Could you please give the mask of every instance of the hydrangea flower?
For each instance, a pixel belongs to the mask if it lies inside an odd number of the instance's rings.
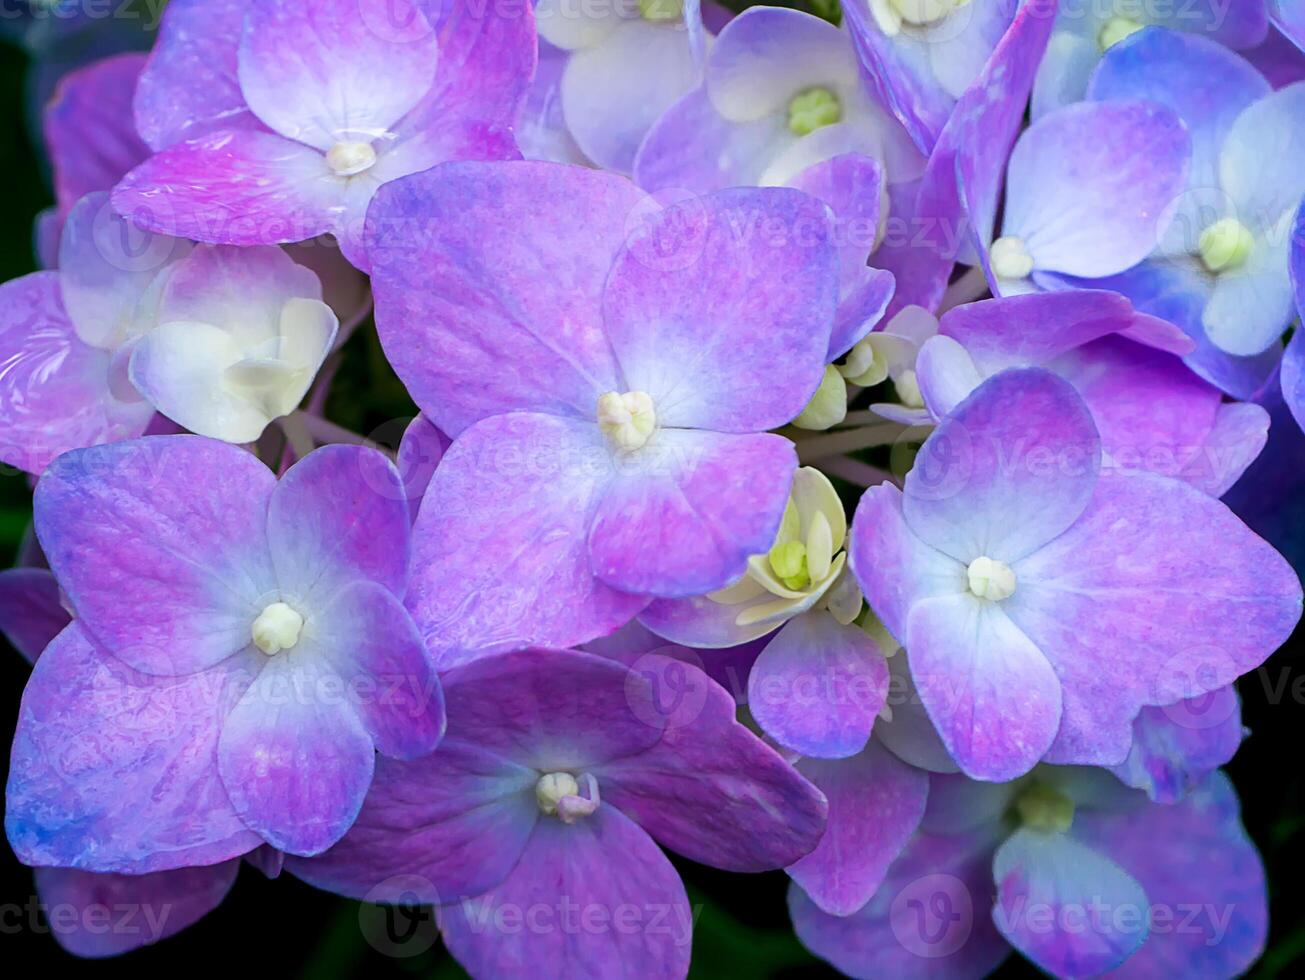
[[[1096,279],[1126,270],[1154,251],[1165,230],[1188,173],[1191,143],[1180,116],[1162,105],[1138,99],[1126,101],[1075,104],[1040,118],[1021,135],[1009,157],[1005,181],[1007,189],[1000,232],[994,235],[989,221],[994,212],[999,186],[977,187],[966,196],[966,211],[973,217],[980,259],[995,296],[1041,288],[1040,277],[1049,272]]]
[[[49,468],[37,488],[34,517],[41,544],[77,618],[40,657],[23,697],[7,792],[6,828],[14,850],[25,863],[137,874],[222,861],[267,843],[291,853],[317,854],[339,839],[355,818],[372,779],[375,753],[412,758],[430,751],[444,732],[441,690],[417,630],[400,603],[408,573],[408,514],[398,474],[380,454],[356,446],[330,446],[308,455],[281,479],[242,449],[196,436],[159,437],[67,453]]]
[[[335,314],[323,300],[319,278],[278,247],[199,246],[170,269],[157,299],[156,325],[132,347],[127,371],[132,384],[161,413],[193,432],[239,444],[255,441],[272,420],[289,414],[299,405],[336,339],[338,325]]]
[[[1264,42],[1269,28],[1265,0],[1241,0],[1230,4],[1221,0],[1194,0],[1180,4],[1156,4],[1138,0],[1106,0],[1063,7],[1057,16],[1055,30],[1038,74],[1031,107],[1035,118],[1084,98],[1090,77],[1102,57],[1131,36],[1151,25],[1182,32],[1234,49],[1250,49]]]
[[[577,5],[564,0],[538,0],[534,10],[541,40],[567,53],[558,84],[561,109],[568,129],[582,153],[599,168],[629,174],[641,141],[665,110],[701,80],[703,55],[710,37],[704,26],[701,0],[609,0]]]
[[[1269,414],[1258,404],[1223,402],[1220,391],[1195,376],[1176,356],[1189,353],[1194,345],[1180,330],[1161,320],[1134,312],[1124,297],[1109,291],[1071,291],[1010,297],[961,306],[946,313],[940,322],[939,336],[925,341],[915,362],[914,381],[923,405],[935,421],[942,419],[987,378],[1011,367],[1044,367],[1071,382],[1087,404],[1102,440],[1103,466],[1148,471],[1183,479],[1214,496],[1220,496],[1237,480],[1264,447],[1269,427]]]
[[[848,34],[821,19],[798,10],[762,6],[747,9],[723,28],[707,56],[703,84],[668,108],[651,129],[635,163],[635,180],[646,189],[680,188],[700,193],[732,186],[788,184],[811,165],[851,152],[878,159],[892,183],[918,179],[925,161],[903,130],[875,100]]]
[[[310,883],[352,896],[395,902],[443,903],[440,925],[447,947],[473,976],[515,975],[528,962],[547,972],[585,977],[675,978],[687,973],[693,916],[678,875],[656,843],[701,863],[734,871],[761,871],[789,864],[815,846],[824,824],[825,800],[815,788],[734,719],[734,702],[724,690],[685,664],[653,656],[644,660],[653,678],[607,659],[576,651],[532,649],[485,658],[444,674],[450,735],[431,756],[409,762],[381,761],[373,789],[352,832],[318,859],[290,859],[286,866]],[[666,709],[652,681],[672,667],[693,672],[683,701]],[[538,928],[512,929],[502,915],[533,908],[549,918]],[[586,930],[566,925],[590,909],[603,914],[608,926]]]
[[[927,154],[933,150],[958,100],[975,80],[1015,16],[1017,5],[1003,0],[854,0],[843,8],[849,28],[882,101],[904,125],[921,151]]]
[[[1014,948],[1052,976],[1093,976],[1117,969],[1135,976],[1173,975],[1238,976],[1260,955],[1268,929],[1263,863],[1240,823],[1237,798],[1225,775],[1213,772],[1184,800],[1174,805],[1150,804],[1140,792],[1125,789],[1101,770],[1043,766],[1021,780],[992,786],[956,776],[932,776],[922,831],[893,864],[879,893],[857,913],[842,918],[823,912],[795,885],[788,901],[798,935],[807,947],[851,977],[983,976],[996,968]]]
[[[1216,382],[1274,362],[1278,341],[1294,314],[1286,265],[1293,218],[1305,190],[1305,178],[1281,161],[1293,154],[1305,116],[1305,85],[1295,84],[1274,93],[1256,71],[1231,52],[1200,37],[1148,29],[1115,48],[1102,60],[1089,86],[1089,97],[1100,101],[1142,97],[1170,107],[1182,117],[1192,137],[1193,162],[1184,192],[1176,201],[1175,220],[1150,261],[1107,283],[1111,288],[1144,298],[1162,283],[1168,292],[1186,294],[1190,315],[1175,322],[1219,351],[1244,359],[1272,350],[1259,360],[1221,365],[1209,354],[1193,364]]]
[[[765,431],[791,420],[811,398],[821,378],[836,298],[837,264],[823,204],[794,190],[729,190],[663,209],[621,177],[545,163],[447,165],[381,191],[368,216],[380,336],[387,355],[426,417],[454,439],[426,493],[415,529],[414,579],[407,602],[443,665],[481,651],[542,641],[571,646],[611,631],[637,614],[650,595],[686,596],[724,587],[744,572],[749,556],[767,550],[779,528],[797,459],[791,442]]]
[[[189,252],[189,243],[141,234],[109,210],[106,194],[87,195],[71,210],[60,241],[59,270],[33,273],[0,285],[0,356],[6,368],[0,378],[0,460],[31,473],[40,473],[60,452],[142,435],[154,415],[154,409],[129,382],[126,366],[134,342],[155,325],[156,285],[163,271]]]
[[[797,10],[757,6],[746,11],[723,28],[708,56],[704,83],[668,109],[649,132],[634,163],[635,182],[653,194],[704,193],[736,186],[793,186],[821,199],[833,210],[840,257],[840,307],[827,361],[840,356],[877,324],[893,294],[893,274],[867,265],[867,258],[883,239],[889,200],[886,183],[918,180],[925,162],[898,124],[881,109],[868,88],[848,35],[823,20]],[[834,400],[847,404],[841,385],[835,385]]]
[[[724,589],[693,598],[656,600],[639,617],[645,626],[674,643],[700,648],[732,647],[774,633],[750,670],[747,695],[751,714],[765,732],[785,747],[806,756],[839,758],[855,754],[864,747],[887,694],[888,673],[883,652],[865,631],[853,624],[862,611],[863,598],[846,565],[845,541],[847,526],[842,504],[827,477],[812,467],[798,469],[778,535],[768,551],[750,557],[746,574]]]
[[[433,3],[426,0],[320,0],[308,5],[289,0],[183,0],[170,6],[136,96],[136,118],[141,134],[157,153],[127,176],[114,193],[114,206],[150,230],[217,244],[262,245],[299,241],[332,232],[352,263],[367,270],[361,230],[368,203],[382,184],[451,159],[512,159],[519,155],[509,130],[535,64],[531,11],[518,4]],[[205,85],[194,85],[195,71],[204,72]]]
[[[1176,480],[1135,472],[1101,472],[1101,441],[1087,406],[1069,383],[1041,369],[1014,369],[988,380],[956,408],[926,442],[901,492],[889,484],[871,488],[862,499],[851,533],[850,561],[866,599],[909,653],[912,677],[947,749],[964,773],[995,781],[1022,775],[1041,758],[1063,763],[1116,764],[1129,752],[1132,719],[1146,704],[1165,704],[1221,687],[1260,663],[1289,635],[1301,614],[1301,585],[1288,564],[1217,501]]]

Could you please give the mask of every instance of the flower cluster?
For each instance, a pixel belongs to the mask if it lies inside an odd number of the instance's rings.
[[[46,899],[83,907],[117,895],[173,913],[147,936],[72,926],[57,936],[75,954],[109,956],[181,930],[221,903],[242,864],[373,903],[436,905],[446,948],[476,978],[682,978],[688,973],[694,910],[666,851],[730,872],[788,871],[793,928],[806,948],[852,977],[981,977],[1015,951],[1052,976],[1237,976],[1258,958],[1268,929],[1264,871],[1222,772],[1244,737],[1235,682],[1282,646],[1302,615],[1298,573],[1222,501],[1279,428],[1305,419],[1305,139],[1305,2],[1106,0],[846,0],[843,9],[725,8],[686,0],[171,0],[148,54],[119,53],[66,74],[41,117],[57,198],[35,235],[44,269],[0,286],[0,460],[34,478],[34,539],[0,582],[0,627],[34,664],[13,741],[4,830]],[[419,413],[393,448],[327,418],[337,370],[364,355],[351,335],[378,339],[369,370],[399,379]]]

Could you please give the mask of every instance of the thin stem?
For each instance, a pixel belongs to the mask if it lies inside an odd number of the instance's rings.
[[[820,468],[828,475],[837,477],[857,486],[866,488],[884,483],[891,483],[901,488],[903,480],[887,471],[847,457],[835,456],[820,461]]]
[[[880,425],[870,425],[857,428],[840,430],[798,442],[797,449],[800,462],[808,463],[866,448],[895,444],[906,429],[898,424],[886,422]]]
[[[393,453],[385,447],[355,432],[317,415],[297,410],[288,419],[302,420],[303,425],[317,443],[322,444],[338,443],[363,446],[381,451],[393,457]]]

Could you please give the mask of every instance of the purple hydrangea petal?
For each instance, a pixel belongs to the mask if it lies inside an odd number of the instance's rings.
[[[1147,791],[1149,797],[1158,803],[1171,804],[1181,800],[1194,785],[1233,757],[1246,733],[1241,720],[1240,703],[1235,689],[1230,685],[1200,696],[1179,701],[1172,705],[1143,707],[1133,722],[1133,741],[1128,758],[1120,765],[1110,769],[1125,784]]]
[[[1298,425],[1305,430],[1305,330],[1298,330],[1288,345],[1282,359],[1281,380],[1284,397]]]
[[[280,589],[306,601],[327,595],[347,582],[360,580],[376,582],[398,597],[404,595],[410,563],[408,507],[397,468],[381,453],[369,448],[339,444],[320,447],[290,468],[279,481],[268,503],[267,534]]]
[[[729,693],[693,665],[653,654],[640,661],[631,677],[646,680],[652,700],[646,703],[666,725],[660,739],[642,752],[614,759],[594,769],[604,799],[632,817],[661,844],[697,862],[732,871],[761,871],[790,865],[814,849],[826,824],[827,805],[823,795],[772,749],[736,720],[736,703]],[[641,694],[642,686],[627,680],[627,686]],[[646,707],[634,710],[643,717]]]
[[[1032,553],[1072,525],[1090,501],[1100,465],[1100,440],[1087,406],[1068,383],[1041,369],[1021,369],[1003,372],[982,385],[939,426],[925,444],[906,480],[903,509],[911,529],[929,544],[967,564],[982,555],[1010,563]]]
[[[594,577],[586,542],[591,516],[607,478],[609,452],[595,424],[562,420],[541,414],[513,413],[486,419],[465,432],[453,444],[434,475],[413,530],[414,551],[410,588],[405,600],[441,669],[491,652],[515,649],[532,643],[571,647],[605,634],[634,618],[648,599],[615,590]]]
[[[1022,238],[1036,268],[1089,277],[1101,277],[1121,272],[1149,255],[1160,241],[1168,211],[1185,186],[1192,144],[1181,119],[1171,109],[1145,101],[1073,104],[1037,121],[1022,135],[1011,154],[1007,178],[1008,194],[1002,234]]]
[[[849,551],[852,570],[869,604],[895,638],[903,643],[907,635],[907,618],[911,605],[920,598],[953,594],[964,588],[964,568],[956,560],[922,541],[909,526],[903,512],[903,494],[898,488],[888,483],[870,487],[860,500],[852,526]]]
[[[868,634],[855,624],[844,626],[823,610],[799,615],[783,626],[758,657],[749,676],[748,703],[751,713],[764,732],[789,749],[812,758],[843,759],[863,750],[888,693],[888,668],[882,651]]]
[[[832,361],[842,356],[879,322],[892,298],[896,279],[891,273],[867,267],[867,258],[875,245],[886,197],[884,191],[884,167],[877,159],[856,152],[837,156],[807,168],[792,182],[792,186],[821,200],[833,210],[835,223],[835,241],[839,254],[839,305],[835,324],[825,359]]]
[[[795,93],[821,83],[834,90],[857,85],[858,65],[846,39],[836,27],[808,13],[799,10],[765,7],[739,14],[721,32],[708,60],[705,87],[716,109],[724,118],[739,122],[749,122],[785,109]]]
[[[564,768],[595,771],[602,764],[635,756],[657,744],[667,723],[649,682],[617,662],[589,653],[534,648],[459,666],[443,674],[449,725],[454,740],[469,743],[500,757],[545,771]]]
[[[379,139],[426,95],[435,78],[438,49],[437,35],[414,0],[322,0],[309,6],[285,0],[266,0],[248,7],[238,50],[237,71],[241,91],[254,114],[267,126],[286,137],[326,151],[339,141]]]
[[[112,206],[142,229],[211,243],[247,246],[297,242],[329,232],[341,232],[343,246],[361,231],[362,211],[373,187],[355,182],[347,185],[332,175],[321,152],[264,130],[222,130],[169,147],[131,171],[113,190]]]
[[[890,716],[879,720],[875,728],[875,738],[901,760],[914,767],[931,772],[944,773],[957,773],[956,761],[950,756],[924,706],[910,673],[907,653],[899,650],[888,659],[890,678],[888,705]]]
[[[625,390],[646,391],[652,398],[660,425],[749,433],[787,423],[805,407],[820,382],[838,290],[838,266],[825,205],[803,193],[787,188],[737,188],[679,204],[649,215],[617,255],[602,300],[607,332],[625,381]],[[767,380],[765,386],[756,384],[759,370]]]
[[[1018,830],[997,850],[992,867],[999,894],[992,915],[998,929],[1021,952],[1044,970],[1059,976],[1092,976],[1119,966],[1147,940],[1149,929],[1149,896],[1135,879],[1104,854],[1061,833],[1024,829]]]
[[[167,676],[186,674],[212,666],[251,645],[250,629],[261,598],[275,583],[266,543],[267,506],[276,478],[255,456],[234,446],[194,436],[160,436],[67,453],[52,464],[36,489],[33,518],[41,544],[83,627],[116,656],[142,672]]]
[[[150,151],[137,134],[132,115],[132,99],[145,58],[143,54],[129,53],[107,58],[70,73],[61,80],[52,101],[47,105],[43,119],[43,130],[53,166],[56,198],[64,211],[87,193],[110,190],[123,175],[147,157]]]
[[[997,202],[1008,158],[1020,130],[1033,81],[1054,24],[1054,0],[1034,0],[1020,7],[971,87],[961,95],[940,133],[927,167],[920,192],[922,213],[939,222],[939,229],[952,238],[937,243],[939,250],[949,258],[956,258],[965,242],[966,225],[986,243],[995,223]],[[979,259],[991,277],[983,247],[978,249]]]
[[[957,408],[968,396],[980,386],[983,380],[969,351],[950,336],[938,335],[928,339],[920,349],[916,360],[915,371],[921,396],[929,413],[935,420],[944,418]]]
[[[1179,473],[1180,478],[1214,497],[1221,497],[1236,483],[1259,456],[1267,444],[1270,421],[1269,413],[1259,404],[1227,402],[1219,405],[1212,428],[1206,435],[1204,442]]]
[[[1219,166],[1220,184],[1238,211],[1248,222],[1261,224],[1255,232],[1273,236],[1274,224],[1280,216],[1297,208],[1305,189],[1305,174],[1287,164],[1288,158],[1300,152],[1304,138],[1299,121],[1305,116],[1305,85],[1295,84],[1265,96],[1245,109],[1231,126],[1221,152]]]
[[[15,737],[6,799],[6,828],[11,846],[24,863],[136,874],[226,860],[258,846],[262,839],[240,820],[225,791],[217,767],[218,730],[223,715],[249,682],[254,661],[238,657],[209,670],[170,679],[141,675],[97,648],[77,623],[62,632],[39,659],[26,688]]]
[[[1188,176],[1188,192],[1180,203],[1175,222],[1188,237],[1208,222],[1208,207],[1226,204],[1219,197],[1219,155],[1226,136],[1242,110],[1271,91],[1267,81],[1250,64],[1219,42],[1199,34],[1149,27],[1115,45],[1102,57],[1089,82],[1088,100],[1145,99],[1171,108],[1184,120],[1192,141],[1192,156]],[[1189,240],[1181,243],[1187,250],[1194,244]]]
[[[654,123],[641,145],[633,167],[634,180],[649,192],[683,189],[706,193],[730,187],[758,184],[769,162],[777,158],[797,139],[788,128],[786,115],[780,114],[767,115],[750,122],[730,121],[720,114],[705,89],[700,87],[686,95],[671,107]]]
[[[237,859],[209,866],[184,868],[141,875],[108,874],[49,867],[35,869],[36,886],[43,906],[48,909],[73,909],[74,916],[57,915],[51,923],[51,932],[61,947],[79,957],[96,958],[115,956],[153,943],[182,931],[219,906],[231,888],[241,864]]]
[[[443,910],[439,923],[449,953],[473,976],[502,976],[522,970],[528,964],[541,975],[599,977],[617,980],[673,980],[687,973],[690,955],[693,916],[680,878],[668,859],[639,826],[614,807],[601,806],[594,813],[569,825],[557,819],[539,820],[517,865],[503,882],[484,895]],[[542,926],[524,929],[513,918],[522,909]],[[595,908],[606,926],[596,927]]]
[[[417,758],[433,750],[444,733],[445,717],[441,686],[418,630],[398,599],[375,582],[357,581],[338,591],[313,617],[311,643],[323,658],[329,661],[344,681],[364,728],[381,754],[406,759]]]
[[[1301,586],[1293,570],[1269,545],[1254,535],[1222,504],[1183,482],[1147,474],[1103,475],[1086,511],[1070,530],[1014,567],[1021,587],[1003,606],[1010,617],[1052,661],[1065,689],[1064,720],[1049,761],[1115,765],[1122,761],[1132,740],[1131,721],[1143,704],[1167,704],[1221,687],[1259,664],[1287,638],[1301,614]],[[1111,689],[1101,689],[1101,658],[1109,650]],[[1117,561],[1121,542],[1127,542],[1128,562]]]
[[[657,24],[638,18],[626,20],[597,45],[573,53],[563,73],[560,87],[563,109],[569,130],[584,155],[600,167],[618,173],[631,173],[640,143],[658,116],[699,83],[702,71],[685,32],[678,24]]]
[[[1211,435],[1220,412],[1221,396],[1217,390],[1194,375],[1178,358],[1110,335],[1072,351],[1049,363],[1048,367],[1072,383],[1088,405],[1101,436],[1104,455],[1114,468],[1144,470],[1176,477],[1190,464],[1200,467],[1206,441]],[[1223,460],[1210,460],[1220,466]]]
[[[436,78],[423,104],[405,120],[405,128],[417,118],[437,126],[443,121],[476,119],[491,125],[509,125],[530,85],[538,59],[534,10],[508,2],[486,4],[460,0],[415,0],[417,6],[437,30],[439,50]]]
[[[410,894],[424,903],[454,902],[475,896],[502,882],[516,865],[541,814],[533,794],[539,773],[494,753],[451,738],[429,756],[410,762],[379,758],[372,786],[353,827],[337,844],[319,856],[310,858],[286,857],[286,867],[294,875],[314,885],[346,896],[373,901],[404,902]]]
[[[641,613],[638,621],[663,640],[698,648],[719,649],[749,642],[765,636],[776,628],[777,623],[772,620],[740,627],[736,621],[743,606],[718,603],[705,596],[691,596],[683,599],[654,599]],[[757,603],[768,601],[763,597],[758,597]]]
[[[61,603],[59,586],[52,573],[45,569],[35,568],[14,568],[0,571],[0,630],[11,645],[30,662],[34,663],[43,651],[72,619]]]
[[[905,764],[875,741],[857,755],[841,760],[802,759],[797,766],[829,799],[829,821],[817,849],[786,869],[792,878],[821,910],[833,915],[852,915],[870,901],[884,880],[890,866],[913,835],[923,815],[930,782],[924,772]]]
[[[1120,976],[1155,978],[1179,975],[1236,976],[1250,968],[1264,950],[1268,921],[1265,869],[1254,845],[1241,825],[1237,797],[1225,774],[1211,773],[1185,800],[1171,806],[1153,805],[1122,813],[1085,810],[1076,815],[1072,834],[1112,859],[1141,884],[1151,905],[1151,933],[1146,943],[1124,964]]]
[[[1009,954],[1011,948],[994,927],[987,912],[993,891],[991,861],[997,841],[989,828],[957,837],[916,836],[889,869],[883,884],[867,904],[850,916],[833,916],[821,910],[796,884],[790,888],[788,905],[798,937],[808,949],[852,977],[928,977],[932,980],[976,980],[991,973]]]
[[[611,175],[554,164],[531,162],[507,164],[457,164],[395,182],[380,191],[369,214],[369,249],[376,287],[378,328],[388,357],[425,414],[442,430],[454,437],[480,418],[517,408],[593,419],[599,394],[619,388],[617,370],[602,326],[600,301],[611,263],[646,197],[630,183]],[[587,220],[574,221],[581,210]]]
[[[1109,334],[1124,330],[1132,325],[1135,315],[1128,300],[1108,290],[1085,289],[1013,296],[962,305],[943,314],[939,321],[939,332],[961,343],[986,376],[1007,368],[1040,366],[1056,357]],[[1038,325],[1036,330],[1029,329],[1030,322]]]
[[[119,401],[110,389],[110,355],[85,343],[77,334],[61,301],[59,273],[40,271],[0,285],[0,351],[6,365],[0,385],[0,461],[31,473],[41,473],[55,457],[66,451],[140,435],[155,412],[143,401]]]
[[[217,129],[262,128],[247,106],[237,78],[237,49],[246,10],[250,7],[247,0],[178,0],[168,5],[160,25],[158,41],[140,77],[134,103],[136,124],[144,141],[157,151],[185,139],[192,139]]]
[[[745,572],[749,556],[767,551],[777,535],[798,462],[792,442],[772,434],[733,435],[687,429],[662,429],[651,444],[617,470],[598,496],[588,532],[588,547],[594,575],[608,585],[626,592],[671,597],[694,596],[727,586]]]
[[[95,192],[79,200],[70,210],[61,237],[58,256],[60,287],[64,304],[77,335],[86,343],[109,351],[154,325],[148,316],[149,297],[157,292],[162,274],[170,264],[187,256],[189,244],[164,236],[142,232],[112,211],[107,192]]]
[[[996,604],[966,593],[920,600],[912,606],[907,622],[911,674],[922,701],[947,748],[962,770],[976,779],[1007,780],[1027,772],[1050,747],[1059,727],[1062,710],[1062,686],[1048,657]]]
[[[347,694],[347,680],[312,656],[314,643],[302,643],[304,649],[267,658],[251,684],[221,724],[217,755],[218,769],[232,805],[244,823],[277,849],[306,856],[321,853],[341,838],[355,820],[372,779],[375,757],[373,744]]]
[[[1252,399],[1269,383],[1279,359],[1279,352],[1273,348],[1261,354],[1249,357],[1237,357],[1220,350],[1208,339],[1202,320],[1202,314],[1211,291],[1211,285],[1197,263],[1154,259],[1146,261],[1119,275],[1091,281],[1090,286],[1116,290],[1130,298],[1137,310],[1165,319],[1183,330],[1196,344],[1195,350],[1184,357],[1188,366],[1207,381],[1236,398]]]
[[[422,500],[436,469],[449,447],[451,441],[420,412],[406,428],[401,439],[397,457],[397,464],[412,519],[415,521]]]

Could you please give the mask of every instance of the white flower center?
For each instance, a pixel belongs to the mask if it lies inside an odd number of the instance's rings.
[[[924,407],[924,401],[915,370],[907,369],[899,374],[894,380],[894,385],[899,398],[905,407],[918,409]]]
[[[1020,280],[1027,278],[1033,270],[1034,262],[1022,238],[1015,236],[1004,236],[997,239],[990,248],[990,262],[994,274],[1001,279]]]
[[[337,176],[351,176],[364,172],[376,163],[377,157],[375,150],[369,142],[353,140],[344,140],[334,144],[328,151],[326,155],[327,164]]]
[[[1098,35],[1098,42],[1100,50],[1104,52],[1127,38],[1138,31],[1142,30],[1145,25],[1131,18],[1123,16],[1116,16],[1109,19],[1102,27]]]
[[[1013,595],[1016,589],[1016,576],[1013,570],[1003,562],[992,559],[986,556],[981,556],[970,563],[967,569],[968,588],[975,596],[993,601],[1001,601]]]
[[[542,774],[535,785],[535,796],[541,812],[549,816],[555,816],[568,824],[595,811],[600,804],[597,781],[591,774],[582,775],[589,795],[582,797],[579,780],[569,772],[559,771]]]
[[[1204,265],[1212,274],[1235,270],[1246,262],[1254,246],[1254,237],[1250,230],[1236,218],[1224,218],[1212,224],[1203,231],[1198,242],[1199,254]]]
[[[607,392],[598,398],[596,416],[600,429],[612,444],[621,451],[632,452],[641,448],[648,442],[656,427],[656,414],[652,398],[646,393],[639,390],[625,393]]]
[[[869,0],[871,12],[877,24],[886,35],[892,37],[900,33],[903,23],[915,26],[926,26],[939,22],[957,9],[968,4],[971,0]]]
[[[294,647],[299,640],[304,622],[302,615],[286,603],[278,601],[266,606],[251,625],[251,633],[254,644],[264,653],[270,656]]]

